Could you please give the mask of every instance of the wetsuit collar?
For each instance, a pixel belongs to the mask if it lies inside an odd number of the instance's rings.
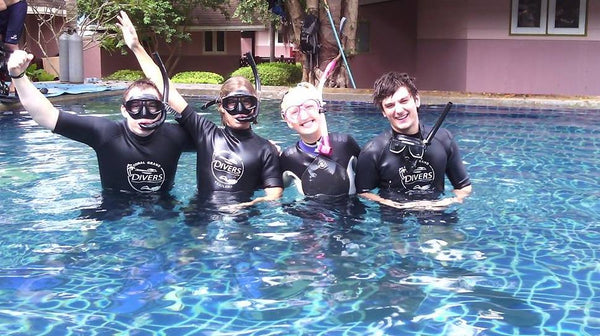
[[[141,136],[136,134],[131,130],[127,124],[127,120],[124,119],[122,122],[127,134],[132,138],[139,142],[146,142],[153,138],[154,134],[156,134],[159,129],[155,129],[147,135],[145,136]]]
[[[319,154],[318,147],[318,142],[314,144],[308,144],[301,140],[299,141],[298,142],[298,147],[304,152],[313,155],[317,155]]]
[[[228,126],[225,126],[225,130],[230,134],[238,138],[247,138],[252,136],[253,132],[251,127],[246,129],[235,129]]]

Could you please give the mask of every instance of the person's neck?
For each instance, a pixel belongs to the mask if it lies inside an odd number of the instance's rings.
[[[316,133],[308,135],[301,135],[301,139],[305,144],[312,145],[316,144],[321,138],[321,134],[320,132],[316,132]]]

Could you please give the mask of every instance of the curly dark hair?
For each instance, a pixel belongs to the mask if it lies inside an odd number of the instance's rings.
[[[376,80],[374,85],[373,100],[374,104],[380,109],[382,109],[382,101],[388,97],[392,96],[400,87],[404,86],[409,92],[414,99],[418,94],[418,90],[414,83],[415,79],[411,77],[406,73],[393,72],[389,72],[384,74]]]

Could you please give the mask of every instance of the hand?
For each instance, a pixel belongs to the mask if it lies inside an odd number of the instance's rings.
[[[443,210],[452,204],[461,202],[455,196],[450,198],[445,198],[437,200],[430,200],[414,201],[401,203],[388,200],[389,201],[383,204],[396,208],[401,209],[408,209],[418,211],[434,210],[433,211]]]
[[[237,214],[243,210],[245,208],[250,206],[254,204],[251,200],[250,202],[246,202],[233,204],[225,205],[218,208],[219,211],[228,213],[233,215]]]
[[[123,11],[119,11],[121,12],[117,18],[119,22],[116,24],[122,31],[124,40],[127,46],[132,50],[140,46],[139,40],[135,28],[127,14]]]
[[[25,72],[33,58],[33,55],[22,50],[15,50],[11,55],[7,63],[7,68],[10,76],[17,76]]]

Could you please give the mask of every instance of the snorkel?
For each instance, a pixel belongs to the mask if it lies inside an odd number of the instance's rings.
[[[442,113],[429,133],[423,142],[425,146],[425,148],[430,145],[435,135],[439,129],[444,120],[445,120],[446,116],[452,107],[454,105],[450,102],[448,102],[445,107]]]
[[[256,100],[256,105],[252,113],[244,117],[237,118],[238,120],[256,123],[256,120],[258,116],[260,108],[261,84],[256,64],[252,55],[250,51],[244,54],[247,61],[250,66],[253,73],[255,84],[255,90],[257,95]]]
[[[322,138],[319,144],[317,149],[321,155],[331,156],[333,150],[330,143],[325,113],[322,110],[320,113],[320,118],[321,134]],[[320,79],[319,86],[318,84],[319,99],[322,106],[324,105],[323,98],[323,91],[325,83],[329,75],[332,71],[337,63],[339,56],[328,63]]]
[[[161,72],[163,83],[163,90],[162,101],[164,106],[161,112],[160,118],[156,121],[150,124],[140,124],[140,127],[147,130],[153,130],[157,128],[162,125],[165,121],[168,107],[169,85],[169,80],[164,64],[161,59],[158,53],[154,52],[152,56],[155,62],[158,66]]]
[[[333,150],[330,142],[325,114],[322,110],[321,112],[321,125],[322,139],[319,143],[318,148],[319,153],[323,155],[330,156]],[[340,48],[340,53],[332,60],[328,63],[321,77],[318,85],[318,89],[320,101],[322,105],[324,105],[323,98],[323,92],[325,84],[329,76],[333,71],[339,59],[343,54],[343,50]],[[340,22],[339,35],[341,35],[347,18],[343,17]],[[337,37],[338,33],[333,29]]]

